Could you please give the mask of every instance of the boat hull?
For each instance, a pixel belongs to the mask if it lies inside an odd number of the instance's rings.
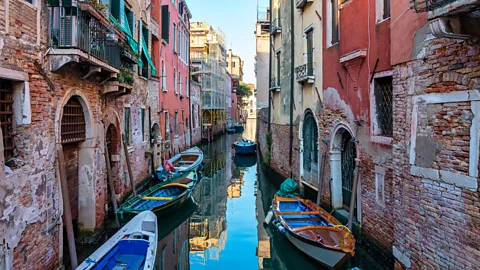
[[[235,152],[235,154],[244,155],[250,155],[255,154],[256,150],[256,144],[248,145],[243,146],[243,145],[234,144]]]
[[[182,177],[191,172],[201,170],[204,156],[202,151],[197,147],[193,147],[183,152],[178,154],[168,160],[175,166],[175,172],[171,173],[166,170],[161,166],[156,170],[156,174],[157,178],[161,181],[167,181],[173,177]],[[190,157],[188,161],[183,160],[186,156]],[[193,157],[196,160],[189,160]]]
[[[321,247],[308,243],[307,243],[296,237],[296,234],[288,230],[287,230],[285,234],[286,238],[298,249],[311,258],[321,264],[331,269],[336,269],[340,266],[347,260],[351,257],[350,254],[329,249]]]
[[[244,130],[244,126],[242,125],[235,125],[234,130],[235,128],[235,133],[242,133]]]

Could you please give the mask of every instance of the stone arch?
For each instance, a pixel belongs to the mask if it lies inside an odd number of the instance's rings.
[[[61,144],[61,130],[64,105],[73,97],[78,98],[83,110],[85,121],[86,136],[84,141],[78,143],[77,147],[78,163],[78,197],[82,199],[78,199],[78,224],[81,229],[92,230],[96,227],[96,191],[94,175],[96,165],[99,161],[95,157],[95,145],[94,138],[95,130],[93,120],[93,112],[87,96],[82,90],[74,88],[69,90],[59,101],[56,110],[54,128],[55,126],[55,140],[57,144]]]
[[[299,152],[300,150],[299,160],[300,176],[308,182],[312,183],[313,182],[318,184],[318,178],[319,174],[318,170],[319,158],[320,157],[319,152],[320,151],[318,141],[319,136],[318,133],[320,129],[319,124],[318,118],[314,112],[311,108],[307,108],[304,112],[300,122],[299,129],[299,137],[300,147]],[[315,149],[313,149],[316,153],[316,166],[310,167],[310,169],[305,167],[305,161],[306,157],[304,157],[305,153],[305,149],[308,148],[305,144],[305,122],[307,119],[307,117],[312,120],[314,125],[313,130],[316,130],[317,135],[316,138],[317,143]]]
[[[342,180],[345,168],[342,168],[342,160],[345,154],[346,148],[342,147],[346,138],[349,138],[349,141],[354,145],[349,145],[353,147],[352,153],[354,153],[353,162],[358,158],[359,150],[358,145],[352,141],[357,136],[348,123],[344,122],[338,123],[334,129],[330,143],[330,165],[332,181],[331,192],[331,202],[334,209],[344,208],[344,190]],[[357,219],[360,220],[360,197],[357,195]],[[357,191],[350,191],[358,193]]]

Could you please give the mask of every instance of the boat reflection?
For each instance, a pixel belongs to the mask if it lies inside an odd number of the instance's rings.
[[[256,165],[257,161],[257,156],[255,155],[235,155],[234,160],[234,162],[237,167],[237,168],[242,169],[248,168],[253,166]]]

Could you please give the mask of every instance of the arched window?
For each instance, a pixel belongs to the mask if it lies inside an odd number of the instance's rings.
[[[67,143],[83,141],[86,139],[86,125],[84,112],[78,96],[72,96],[63,109],[63,114],[61,122],[61,143]]]

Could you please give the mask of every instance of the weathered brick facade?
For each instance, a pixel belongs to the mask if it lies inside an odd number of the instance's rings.
[[[395,110],[394,119],[396,128],[394,135],[394,215],[395,233],[394,254],[396,258],[396,268],[429,269],[475,269],[480,267],[479,223],[480,201],[478,186],[478,174],[479,164],[470,164],[478,161],[478,149],[480,85],[480,51],[478,46],[451,39],[433,39],[425,43],[425,58],[397,65],[394,71],[394,102]]]

